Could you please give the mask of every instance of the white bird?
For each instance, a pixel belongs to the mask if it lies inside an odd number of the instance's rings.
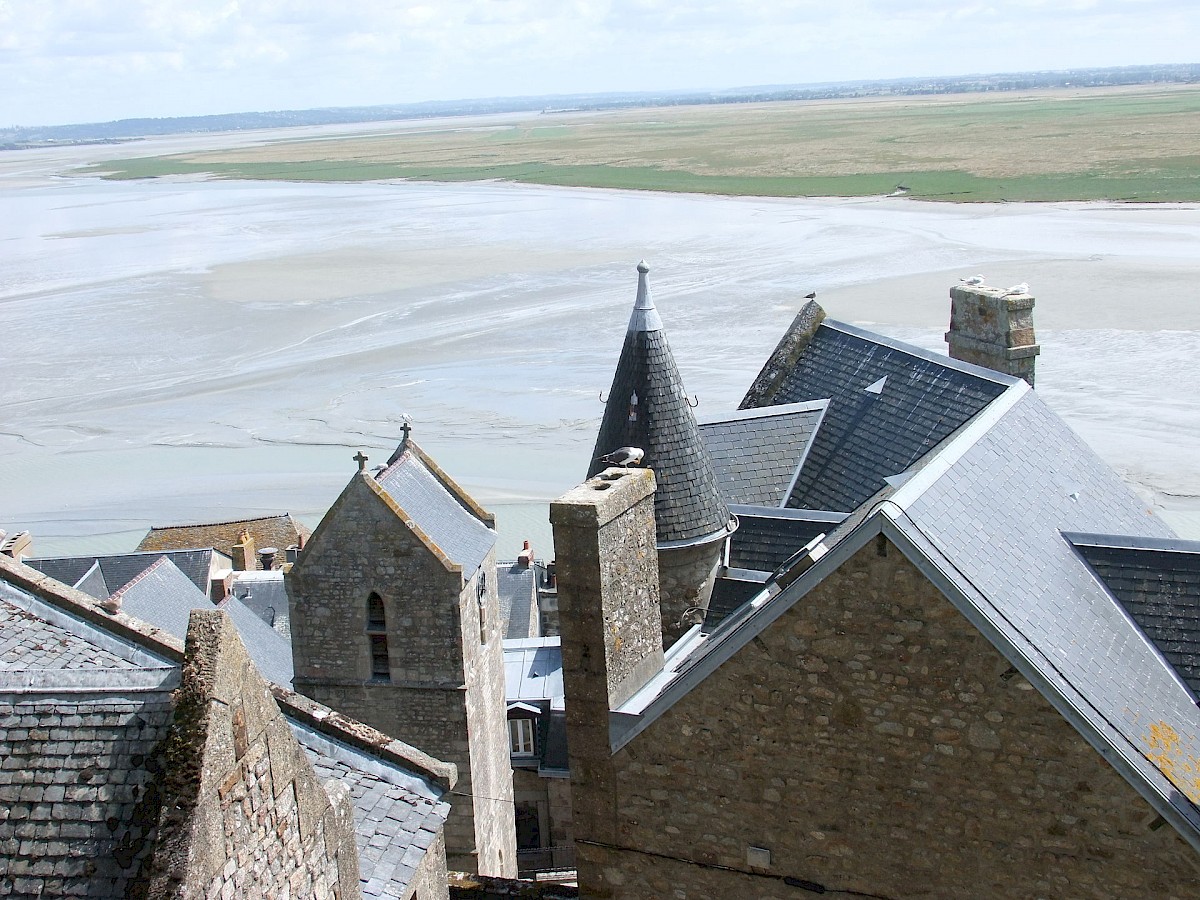
[[[623,467],[634,466],[641,462],[644,456],[644,449],[633,447],[623,447],[597,458],[600,461],[616,466]]]
[[[1026,283],[1020,283],[1009,288],[1005,291],[1005,295],[1021,295],[1029,293],[1029,285]]]
[[[985,280],[984,276],[980,273],[969,278],[960,278],[960,282],[970,286],[982,285]]]

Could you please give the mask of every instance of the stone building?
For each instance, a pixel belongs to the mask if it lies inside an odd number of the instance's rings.
[[[760,511],[759,540],[742,544],[741,591],[718,621],[696,626],[662,651],[654,474],[630,468],[603,471],[553,504],[574,824],[581,895],[600,897],[777,897],[839,892],[888,897],[1195,896],[1200,869],[1200,723],[1196,609],[1200,599],[1200,543],[1182,541],[1017,377],[932,354],[832,321],[813,303],[803,309],[742,404],[764,415],[730,416],[709,438],[711,447],[740,436],[744,452],[715,454],[749,467],[720,477],[723,486]],[[788,445],[789,466],[768,445],[774,404],[790,404],[812,432]]]
[[[210,523],[152,527],[137,546],[137,551],[162,551],[210,547],[232,558],[234,570],[247,571],[279,569],[288,561],[289,550],[294,554],[308,538],[309,530],[286,513],[277,515]]]
[[[643,450],[642,466],[655,470],[658,482],[655,504],[664,637],[671,642],[692,622],[702,619],[713,588],[713,580],[726,539],[738,526],[719,491],[705,444],[701,437],[659,315],[649,292],[647,264],[638,263],[638,288],[634,307],[607,400],[588,473],[590,478],[606,467],[603,457],[624,446]]]
[[[0,891],[5,897],[138,897],[403,898],[422,900],[448,896],[443,832],[455,768],[262,678],[226,613],[216,608],[193,610],[183,640],[12,560],[0,559]]]
[[[447,858],[452,869],[509,877],[517,872],[512,776],[505,706],[501,624],[496,590],[494,521],[423,452],[407,433],[388,463],[372,474],[359,453],[359,469],[320,523],[284,580],[289,594],[295,690],[391,735],[398,736],[458,766],[459,778],[446,828]]]

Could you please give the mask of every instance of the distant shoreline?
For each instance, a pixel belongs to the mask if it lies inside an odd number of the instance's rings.
[[[897,196],[949,202],[1034,202],[1099,201],[1145,203],[1200,202],[1200,160],[1194,150],[1194,123],[1200,114],[1200,85],[1170,85],[901,96],[559,112],[548,118],[532,113],[499,121],[497,116],[398,122],[392,127],[351,128],[314,139],[285,131],[254,146],[239,146],[231,134],[230,148],[116,160],[94,165],[83,172],[117,180],[203,175],[221,179],[314,182],[408,181],[453,182],[499,181],[556,186],[780,198]]]

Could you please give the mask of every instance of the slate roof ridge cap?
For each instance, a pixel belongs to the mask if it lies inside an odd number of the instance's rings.
[[[1083,546],[1106,549],[1115,549],[1141,551],[1151,551],[1186,554],[1200,554],[1200,540],[1191,540],[1179,538],[1163,538],[1131,535],[1065,531],[1061,531],[1062,536],[1075,547]]]
[[[366,483],[367,487],[387,505],[390,510],[422,543],[439,561],[447,571],[464,574],[464,566],[450,558],[446,553],[417,523],[399,504],[391,494],[369,473],[363,472],[357,475]]]
[[[1013,379],[1007,388],[996,398],[949,436],[940,446],[934,448],[910,467],[915,470],[912,476],[886,499],[905,510],[950,469],[997,423],[1032,392],[1032,388],[1022,379]]]
[[[160,557],[127,582],[109,595],[108,600],[118,600],[124,597],[132,587],[166,564],[183,574],[174,563],[165,556],[160,555]]]
[[[826,409],[830,402],[830,398],[820,399],[757,407],[717,414],[712,417],[707,416],[697,420],[697,426],[703,428],[709,426],[754,419],[788,415],[815,411],[819,409]]]
[[[392,737],[320,703],[272,682],[268,682],[271,693],[285,715],[327,738],[337,740],[361,752],[379,757],[391,765],[406,770],[409,774],[431,783],[443,792],[449,792],[458,782],[458,772],[455,764],[437,759],[417,748]]]
[[[802,508],[751,505],[747,504],[729,504],[729,510],[740,517],[803,521],[818,524],[836,525],[846,520],[852,513],[832,510],[817,510]]]
[[[827,318],[820,325],[863,340],[889,348],[926,361],[931,362],[1002,385],[1010,385],[1024,380],[995,370],[970,363],[945,355],[838,320]]]
[[[223,521],[180,524],[176,525],[150,526],[149,532],[212,527],[285,519],[296,521],[289,511],[280,514],[236,519]],[[156,552],[154,551],[140,551],[144,552]]]
[[[41,556],[30,557],[30,561],[45,562],[62,562],[91,559],[92,561],[122,559],[135,556],[166,556],[170,554],[179,553],[211,552],[220,553],[216,548],[207,546],[198,546],[186,548],[175,548],[163,550],[136,550],[120,552],[93,554],[82,554],[74,556],[40,557]]]
[[[175,663],[182,663],[184,659],[184,643],[169,632],[121,612],[111,614],[102,609],[100,601],[73,587],[64,584],[32,568],[0,554],[0,583],[7,582],[61,613],[136,645],[141,649],[165,658]]]
[[[431,473],[451,494],[465,509],[489,528],[495,531],[495,515],[486,510],[475,501],[473,497],[442,469],[440,465],[435,461],[414,441],[409,438],[409,445],[416,455]]]

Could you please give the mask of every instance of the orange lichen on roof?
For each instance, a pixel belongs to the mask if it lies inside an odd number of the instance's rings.
[[[1147,757],[1181,793],[1194,803],[1200,802],[1200,759],[1184,751],[1183,742],[1175,728],[1164,721],[1150,724],[1148,733],[1142,736],[1147,746]]]

